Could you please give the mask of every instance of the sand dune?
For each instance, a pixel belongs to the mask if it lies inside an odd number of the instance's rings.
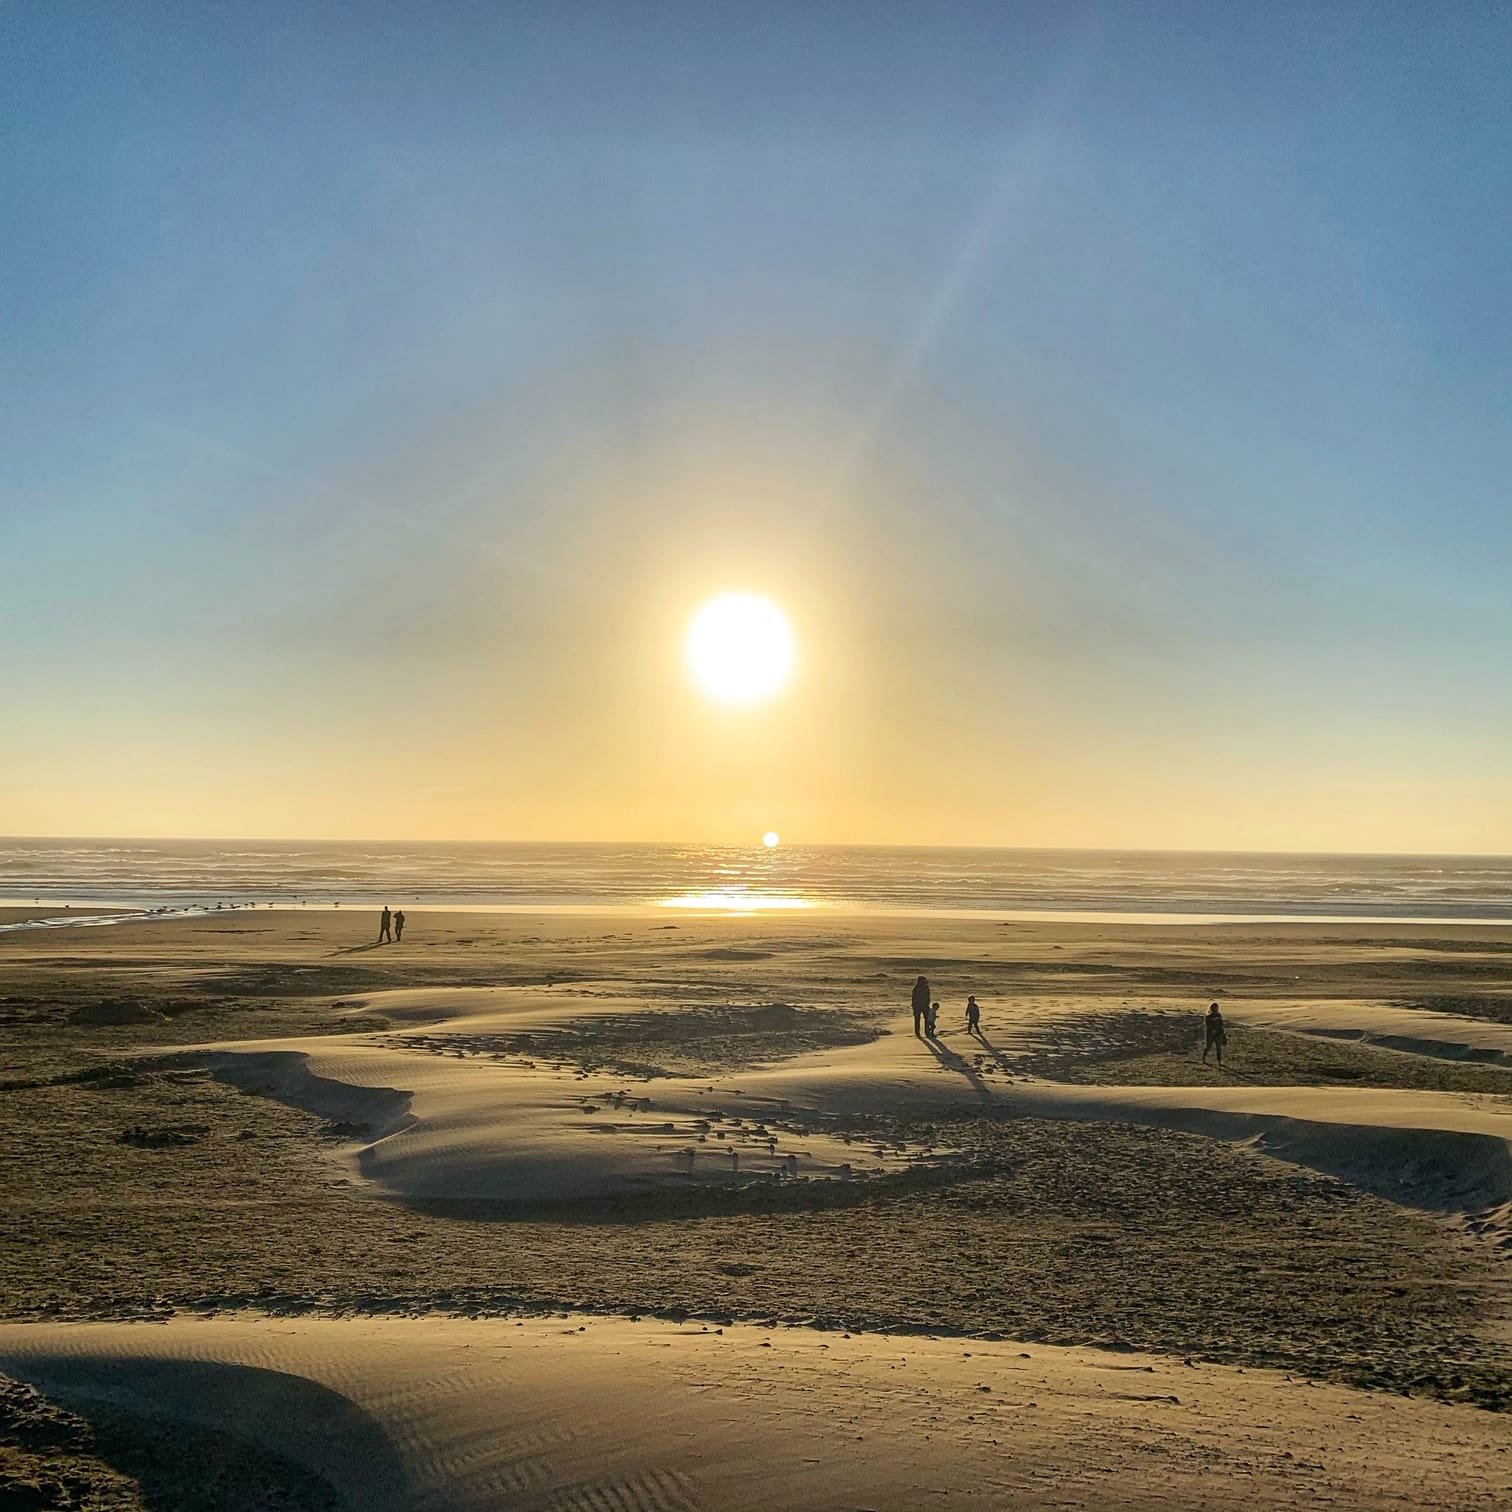
[[[1336,1000],[1310,1000],[1287,1003],[1267,1002],[1229,1010],[1231,1019],[1237,1023],[1347,1040],[1427,1056],[1498,1063],[1512,1063],[1512,1025],[1497,1022],[1386,1004]]]
[[[755,1177],[860,1179],[949,1154],[838,1138],[818,1126],[831,1115],[967,1112],[1148,1123],[1238,1141],[1401,1202],[1436,1212],[1484,1212],[1512,1201],[1512,1104],[1490,1095],[1352,1087],[1264,1086],[1084,1086],[1014,1076],[1007,1058],[960,1031],[921,1042],[901,1016],[873,1043],[818,1051],[772,1067],[709,1080],[669,1077],[639,1081],[487,1048],[499,1027],[569,1030],[593,1019],[648,1011],[644,1003],[498,988],[380,994],[362,1006],[404,1026],[381,1037],[336,1036],[218,1047],[212,1065],[218,1076],[341,1120],[370,1126],[346,1155],[355,1173],[392,1196],[428,1200],[561,1200],[698,1182],[739,1182]],[[1399,1026],[1403,1012],[1359,1006],[1352,1027]],[[1344,1019],[1286,1004],[1274,1016],[1313,1027]],[[1451,1020],[1451,1033],[1483,1028],[1483,1046],[1512,1029]],[[1031,1039],[1038,1031],[1032,1014],[1009,1031]]]
[[[746,1094],[829,1111],[860,1112],[886,1104],[927,1109],[949,1102],[1038,1117],[1143,1122],[1254,1143],[1267,1153],[1344,1179],[1396,1200],[1437,1211],[1475,1210],[1512,1200],[1512,1105],[1494,1097],[1455,1093],[1298,1086],[1081,1086],[1035,1080],[989,1081],[974,1064],[980,1052],[965,1034],[950,1036],[921,1055],[912,1036],[899,1034],[874,1046],[847,1048],[795,1061],[740,1081]]]
[[[1130,1355],[973,1341],[855,1337],[814,1332],[561,1317],[527,1321],[180,1319],[168,1324],[14,1325],[0,1328],[0,1367],[84,1412],[103,1404],[173,1421],[232,1430],[321,1476],[359,1512],[496,1512],[652,1512],[913,1509],[940,1501],[963,1507],[1279,1508],[1324,1501],[1356,1508],[1499,1507],[1512,1479],[1512,1455],[1500,1420],[1431,1403],[1296,1384],[1281,1376]]]
[[[210,1060],[214,1074],[248,1090],[264,1092],[333,1120],[367,1125],[361,1141],[345,1152],[353,1173],[394,1197],[429,1200],[562,1201],[692,1183],[730,1183],[761,1177],[848,1177],[882,1173],[919,1156],[890,1147],[880,1154],[804,1126],[774,1098],[757,1107],[732,1096],[744,1111],[722,1112],[706,1089],[678,1080],[647,1084],[622,1077],[592,1076],[523,1061],[504,1063],[391,1050],[339,1038],[216,1051]]]
[[[1224,1006],[1230,1026],[1243,1026],[1342,1040],[1436,1058],[1497,1064],[1512,1063],[1512,1024],[1380,1002],[1345,999],[1312,998],[1293,1000],[1263,999]],[[1072,1018],[1059,998],[1042,998],[1015,1002],[1010,1016],[993,1024],[994,1039],[1002,1048],[1028,1054],[1061,1047]],[[1141,1004],[1141,1011],[1189,1016],[1195,1004],[1186,1001],[1167,1004]]]

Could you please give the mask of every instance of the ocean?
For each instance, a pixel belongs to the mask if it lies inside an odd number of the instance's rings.
[[[652,844],[376,843],[0,839],[0,902],[171,910],[254,904],[558,909],[638,906],[743,911],[792,908],[864,909],[900,912],[953,911],[1244,920],[1297,918],[1512,921],[1512,858],[882,847],[657,845]]]

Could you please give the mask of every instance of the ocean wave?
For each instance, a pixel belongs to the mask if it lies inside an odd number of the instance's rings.
[[[820,904],[909,909],[1083,911],[1154,914],[1512,919],[1512,859],[1418,857],[790,846],[779,848],[682,845],[418,844],[32,840],[0,840],[0,897],[48,902],[88,901],[146,907],[243,902],[380,903],[570,906],[655,903],[686,896],[798,897]]]

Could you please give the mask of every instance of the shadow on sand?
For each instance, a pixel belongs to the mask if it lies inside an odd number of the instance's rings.
[[[972,1038],[997,1064],[1004,1073],[1010,1075],[1022,1073],[1023,1067],[1015,1063],[979,1030]]]
[[[943,1067],[958,1073],[968,1081],[982,1101],[994,1104],[1000,1100],[998,1095],[963,1056],[948,1047],[938,1038],[923,1037],[922,1041]]]

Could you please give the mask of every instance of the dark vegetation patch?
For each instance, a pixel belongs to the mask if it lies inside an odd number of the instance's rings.
[[[592,975],[569,966],[554,963],[547,969],[525,962],[491,959],[477,965],[433,963],[405,958],[373,966],[344,963],[275,963],[217,968],[200,973],[196,986],[206,999],[337,998],[405,988],[487,986],[528,986],[575,981]],[[348,949],[344,954],[361,954],[375,947],[363,946]]]
[[[1321,945],[1342,945],[1380,949],[1405,950],[1435,954],[1512,955],[1512,942],[1477,937],[1457,938],[1450,935],[1413,938],[1319,938],[1314,943]]]
[[[1485,994],[1435,995],[1397,1000],[1397,1006],[1439,1013],[1443,1013],[1512,1025],[1512,996]]]
[[[1100,1085],[1204,1085],[1222,1081],[1264,1085],[1343,1085],[1512,1095],[1512,1066],[1440,1060],[1323,1037],[1229,1024],[1222,1070],[1212,1054],[1204,1065],[1202,1015],[1129,1010],[1087,1011],[1053,1021],[1044,1031],[1057,1042],[1032,1053],[961,1051],[987,1080],[1002,1071],[1025,1073],[1063,1082]]]
[[[208,997],[309,997],[361,992],[418,984],[412,972],[319,964],[272,964],[222,969],[204,975],[200,984],[202,993]]]
[[[573,1064],[589,1071],[603,1070],[647,1077],[711,1073],[745,1069],[822,1048],[867,1043],[882,1033],[869,1017],[843,1010],[770,1003],[756,1006],[713,1005],[585,1017],[568,1026],[515,1032],[408,1034],[402,1038],[403,1048],[426,1050],[436,1054],[523,1058],[549,1065]]]
[[[193,1068],[198,1058],[191,1054],[134,1058],[130,1060],[109,1061],[89,1060],[74,1069],[47,1076],[0,1080],[0,1094],[51,1086],[62,1087],[73,1086],[98,1090],[118,1090],[138,1087],[152,1071],[169,1071],[171,1080],[201,1077],[208,1073]]]
[[[136,1000],[148,1011],[74,1015],[100,998],[95,994],[25,996],[25,1005],[9,1023],[0,1022],[0,1092],[70,1077],[106,1084],[138,1074],[146,1062],[135,1057],[139,1046],[150,1051],[154,1062],[209,1041],[264,1038],[271,1034],[372,1034],[391,1029],[391,1021],[377,1013],[340,1018],[324,1002],[265,998],[160,998],[144,995]]]
[[[381,1015],[371,1014],[339,1018],[329,1025],[327,1032],[346,1034],[367,1034],[383,1032],[393,1028],[393,1021]]]
[[[210,1131],[208,1124],[189,1124],[163,1125],[153,1127],[134,1125],[120,1133],[117,1137],[119,1143],[142,1149],[161,1149],[200,1143]]]
[[[996,959],[979,956],[954,958],[870,957],[871,962],[897,970],[922,972],[932,979],[964,976],[970,981],[984,976],[1018,978],[1030,983],[1041,978],[1083,978],[1122,984],[1138,984],[1152,988],[1167,986],[1193,987],[1206,996],[1232,995],[1240,990],[1262,987],[1284,979],[1266,974],[1242,973],[1201,965],[1193,967],[1147,962],[1123,962],[1077,959]],[[1009,984],[994,980],[993,990],[1002,990]]]
[[[134,999],[106,999],[90,1004],[79,1005],[68,1014],[69,1022],[75,1025],[112,1025],[160,1023],[168,1016],[156,1007],[149,1006]]]

